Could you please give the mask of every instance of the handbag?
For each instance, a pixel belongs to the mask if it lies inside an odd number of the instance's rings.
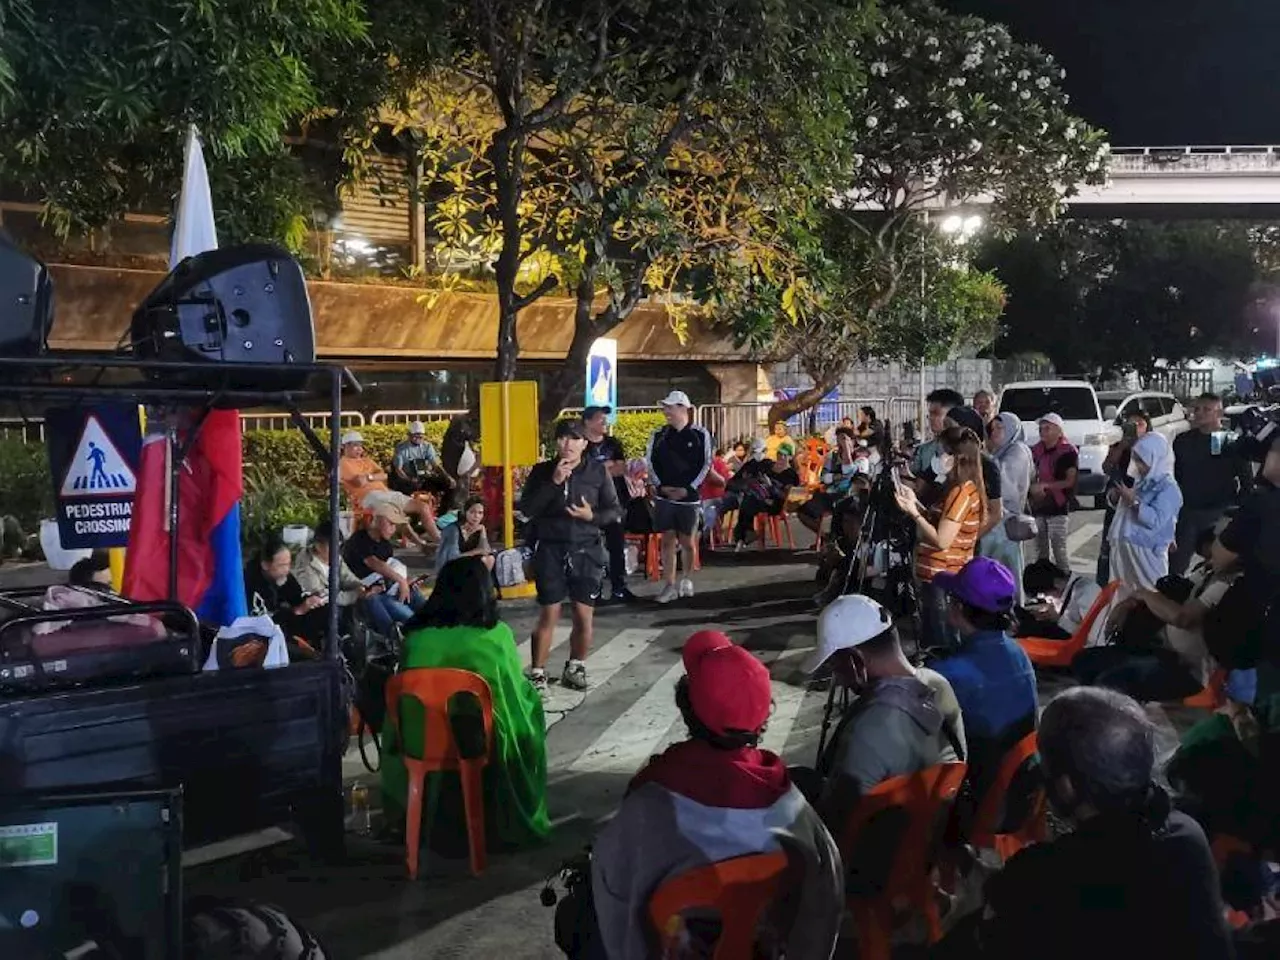
[[[1022,513],[1008,515],[1004,520],[1004,528],[1006,536],[1011,542],[1017,543],[1035,539],[1037,535],[1037,530],[1035,518],[1028,514]]]

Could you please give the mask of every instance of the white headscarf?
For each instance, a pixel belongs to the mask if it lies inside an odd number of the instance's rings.
[[[1172,478],[1174,462],[1171,446],[1164,436],[1155,432],[1149,432],[1137,440],[1132,449],[1132,455],[1137,457],[1150,468],[1147,473],[1135,486],[1145,486],[1158,482],[1164,478]]]

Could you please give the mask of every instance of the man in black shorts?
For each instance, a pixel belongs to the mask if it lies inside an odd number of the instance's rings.
[[[648,482],[653,491],[655,505],[654,531],[662,534],[662,554],[665,583],[656,599],[658,603],[668,603],[680,597],[692,597],[694,592],[691,574],[701,508],[699,489],[712,463],[713,456],[710,434],[692,421],[692,406],[685,392],[676,390],[671,392],[661,403],[668,424],[651,434],[646,456],[649,469]],[[677,587],[677,545],[682,553],[684,576]]]
[[[540,615],[532,635],[532,681],[541,693],[548,688],[545,667],[563,600],[572,602],[573,629],[570,638],[570,655],[561,678],[564,687],[585,691],[587,682],[584,662],[591,645],[594,606],[601,595],[606,560],[600,529],[617,521],[622,516],[615,488],[602,463],[584,456],[587,442],[581,420],[560,421],[555,432],[557,457],[534,465],[522,490],[519,509],[530,521],[538,538],[532,564]]]
[[[588,406],[583,413],[583,429],[587,441],[586,456],[601,463],[614,484],[624,518],[629,500],[625,485],[626,458],[622,445],[616,438],[608,434],[608,419],[613,410],[607,406]],[[612,588],[612,600],[616,602],[633,602],[636,598],[626,585],[625,534],[623,519],[602,528],[608,556],[608,573]]]

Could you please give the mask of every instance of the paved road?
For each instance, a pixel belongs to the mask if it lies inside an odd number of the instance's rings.
[[[775,709],[764,743],[793,762],[813,762],[826,693],[808,690],[797,666],[813,645],[812,556],[750,551],[743,555],[716,555],[699,576],[699,596],[664,607],[649,603],[600,610],[595,645],[587,664],[591,688],[575,709],[566,710],[574,698],[554,687],[548,701],[549,796],[556,835],[546,848],[517,855],[492,857],[484,877],[471,879],[464,862],[427,857],[423,875],[415,885],[404,878],[401,849],[353,838],[351,863],[336,869],[309,864],[294,845],[287,844],[187,871],[188,884],[194,890],[236,893],[274,900],[311,926],[327,943],[333,956],[345,959],[501,956],[510,960],[558,957],[551,938],[552,912],[538,906],[541,880],[569,855],[581,849],[617,805],[630,776],[650,756],[683,735],[672,691],[683,672],[678,650],[691,632],[708,626],[723,629],[762,658],[773,677]],[[1101,514],[1084,512],[1073,517],[1070,545],[1077,569],[1091,571],[1101,529]],[[533,606],[521,603],[503,609],[527,659]],[[376,784],[353,753],[347,760],[347,777]],[[552,667],[559,667],[568,633],[558,631]]]

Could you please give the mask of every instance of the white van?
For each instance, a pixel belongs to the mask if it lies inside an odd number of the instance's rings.
[[[1023,422],[1028,444],[1033,445],[1039,441],[1038,420],[1048,413],[1056,413],[1064,420],[1066,437],[1079,451],[1079,478],[1076,493],[1081,496],[1098,496],[1104,491],[1106,480],[1102,465],[1110,446],[1122,437],[1121,427],[1112,420],[1105,419],[1095,391],[1087,381],[1055,380],[1019,382],[1006,385],[1001,393],[999,411],[1013,413]]]

